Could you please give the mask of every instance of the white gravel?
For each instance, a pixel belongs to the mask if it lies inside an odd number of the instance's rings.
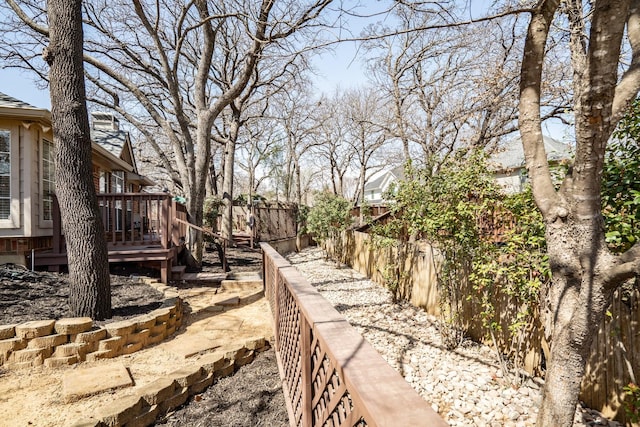
[[[325,261],[325,254],[320,248],[308,248],[300,253],[288,255],[288,259],[309,281],[365,338],[383,357],[452,426],[510,426],[517,427],[534,426],[541,398],[541,387],[543,380],[539,378],[529,378],[520,387],[515,387],[505,380],[496,360],[496,355],[489,347],[467,340],[455,350],[448,350],[442,345],[435,318],[406,302],[394,303],[388,290],[348,267],[331,261]],[[607,420],[596,411],[578,406],[574,426],[621,426],[618,422]]]

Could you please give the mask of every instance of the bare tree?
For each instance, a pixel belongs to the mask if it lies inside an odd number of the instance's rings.
[[[153,146],[163,166],[175,184],[187,198],[187,208],[192,222],[201,226],[203,218],[202,208],[209,174],[213,124],[220,115],[247,87],[258,63],[268,58],[290,54],[303,43],[301,35],[306,29],[315,34],[324,11],[333,0],[311,0],[300,3],[290,0],[263,0],[259,2],[236,0],[222,2],[161,0],[157,2],[138,0],[130,2],[95,0],[85,3],[84,22],[91,37],[85,40],[86,76],[93,89],[88,93],[94,103],[118,112],[143,135],[147,144]],[[31,38],[36,46],[47,35],[38,10],[38,2],[7,0],[9,5],[21,21],[27,24],[31,32],[22,36]],[[169,150],[157,143],[158,130],[169,143]],[[199,244],[197,258],[202,253]]]
[[[284,188],[286,201],[295,201],[299,206],[302,202],[304,190],[302,175],[303,158],[310,154],[311,150],[319,145],[318,131],[322,125],[324,117],[321,113],[322,105],[309,93],[309,85],[305,82],[300,82],[298,86],[280,94],[274,100],[274,117],[282,130],[286,143]]]
[[[388,132],[402,142],[404,158],[425,166],[429,170],[437,170],[439,164],[455,149],[466,146],[493,147],[501,137],[517,130],[516,122],[518,109],[517,84],[519,76],[519,52],[523,42],[523,27],[517,15],[505,15],[492,21],[461,24],[457,17],[465,12],[453,3],[441,5],[440,9],[424,10],[413,2],[405,2],[394,9],[395,27],[385,26],[372,27],[366,34],[365,49],[370,54],[369,67],[373,79],[385,95],[393,117],[388,126]],[[553,89],[543,100],[545,106],[544,119],[560,116],[567,104],[564,80],[557,79]],[[566,59],[558,62],[557,69],[563,69]],[[401,33],[389,38],[384,36],[395,31]],[[437,30],[418,30],[421,28],[437,28]],[[419,149],[418,156],[412,146]]]
[[[50,23],[49,44],[42,55],[50,67],[50,90],[55,153],[56,196],[59,201],[63,228],[65,232],[70,280],[70,305],[73,316],[86,316],[101,320],[111,316],[111,298],[107,248],[92,175],[92,152],[86,104],[82,56],[83,40],[81,0],[49,0],[47,14]]]
[[[337,90],[331,98],[324,96],[319,101],[321,108],[318,118],[322,124],[318,130],[317,136],[319,144],[314,147],[312,151],[325,160],[328,167],[329,177],[325,177],[330,183],[333,194],[348,198],[346,194],[345,177],[351,166],[354,153],[345,143],[345,139],[348,131],[348,125],[339,101],[341,91]]]
[[[640,274],[640,242],[621,255],[614,255],[608,250],[605,240],[600,195],[605,148],[614,128],[640,90],[640,0],[598,0],[587,2],[573,0],[562,3],[558,0],[541,0],[533,10],[525,44],[521,71],[519,121],[528,170],[536,202],[545,219],[547,245],[552,274],[552,281],[543,291],[543,316],[546,333],[551,345],[551,353],[548,361],[543,400],[538,422],[542,426],[571,426],[586,362],[594,335],[594,327],[599,324],[611,302],[614,291],[628,279]],[[569,45],[573,69],[573,75],[576,152],[574,165],[558,190],[553,185],[542,138],[540,102],[543,78],[543,66],[547,58],[549,34],[555,19],[562,12],[558,25],[568,22]],[[621,62],[622,46],[628,42],[631,52],[628,62]]]
[[[352,151],[354,166],[358,173],[358,179],[357,190],[354,196],[354,202],[363,203],[365,196],[364,189],[366,181],[370,177],[372,169],[381,169],[389,164],[383,161],[374,164],[374,159],[383,160],[375,156],[388,140],[388,135],[384,126],[389,120],[385,115],[385,111],[381,102],[373,88],[364,87],[357,89],[353,89],[343,93],[338,101],[343,107],[348,130],[345,136],[345,141]]]

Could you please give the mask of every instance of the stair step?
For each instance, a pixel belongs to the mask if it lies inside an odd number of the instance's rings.
[[[171,279],[174,280],[181,280],[186,269],[186,266],[178,265],[176,266],[172,266],[171,269]]]

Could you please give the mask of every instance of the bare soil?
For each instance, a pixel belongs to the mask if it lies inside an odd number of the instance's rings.
[[[220,380],[200,395],[195,396],[181,408],[158,421],[158,425],[177,426],[285,426],[289,424],[274,352],[270,350],[257,356],[253,363],[244,366],[233,376]],[[56,319],[69,316],[68,296],[69,292],[69,283],[65,274],[32,272],[16,265],[2,265],[0,269],[0,324],[14,324],[31,320]],[[160,306],[163,300],[162,294],[147,285],[139,283],[135,276],[153,274],[146,269],[129,265],[112,267],[112,304],[114,317],[106,322],[124,319],[148,312]],[[227,253],[227,259],[232,272],[245,271],[261,271],[261,252],[236,249],[230,249]],[[216,253],[205,253],[202,271],[222,273],[222,268]],[[20,402],[29,402],[33,398],[27,394],[40,392],[23,390],[24,395],[20,395]],[[38,377],[32,370],[24,370],[24,376]],[[20,388],[10,387],[12,394],[20,393]],[[81,413],[85,411],[76,404],[73,410]],[[86,403],[87,409],[96,403],[89,399]],[[0,367],[0,387],[3,381],[3,373]]]
[[[277,369],[277,364],[274,350],[271,349],[263,353],[259,354],[251,364],[243,366],[231,377],[223,378],[203,393],[194,397],[188,404],[158,421],[157,426],[177,427],[188,426],[196,427],[201,426],[247,427],[252,426],[285,427],[289,424],[281,382]]]

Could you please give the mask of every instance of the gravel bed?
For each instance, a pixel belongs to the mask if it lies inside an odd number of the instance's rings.
[[[382,356],[451,426],[510,426],[517,427],[534,426],[541,400],[541,387],[544,381],[539,378],[529,378],[519,387],[515,387],[505,380],[496,360],[496,355],[489,347],[467,340],[454,350],[448,350],[441,344],[437,319],[405,302],[393,303],[391,293],[386,289],[346,266],[325,260],[325,253],[319,248],[309,248],[299,253],[289,255],[288,259],[309,281],[365,338]],[[605,419],[599,412],[578,405],[573,426],[621,426],[617,422]]]

